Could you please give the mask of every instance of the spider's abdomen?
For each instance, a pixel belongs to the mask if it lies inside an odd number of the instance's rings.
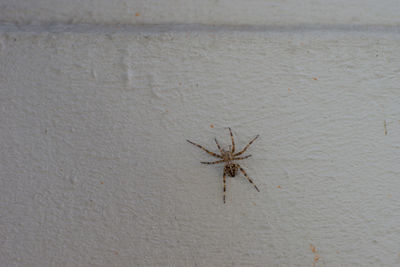
[[[235,177],[237,173],[238,169],[237,165],[235,164],[229,164],[225,166],[225,172],[229,175],[227,176],[234,177]]]

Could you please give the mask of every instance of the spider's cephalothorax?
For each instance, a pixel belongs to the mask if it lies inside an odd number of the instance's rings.
[[[223,198],[224,204],[226,197],[226,175],[231,177],[235,177],[239,169],[251,184],[252,183],[257,191],[259,192],[259,190],[252,180],[245,171],[239,164],[235,163],[236,160],[242,160],[250,157],[252,155],[241,156],[243,157],[237,157],[244,153],[248,148],[259,136],[258,135],[254,138],[239,152],[235,153],[235,145],[233,135],[231,129],[229,128],[232,144],[232,146],[230,146],[228,151],[222,149],[216,138],[215,140],[216,144],[220,152],[220,155],[210,151],[200,145],[188,140],[187,141],[192,144],[202,149],[209,154],[220,159],[220,160],[212,162],[200,162],[206,164],[212,164],[225,163],[223,174],[223,183],[224,187],[223,188],[224,194]]]

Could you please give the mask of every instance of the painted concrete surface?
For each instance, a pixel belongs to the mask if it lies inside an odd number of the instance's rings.
[[[400,26],[400,2],[396,0],[333,0],[329,1],[319,0],[282,0],[201,0],[112,0],[37,0],[33,1],[19,0],[2,0],[0,4],[0,21],[20,24],[39,23],[47,23],[52,24],[56,22],[69,23],[110,24],[196,24],[219,25],[295,25],[302,24],[313,25],[317,24],[372,25],[385,25]]]
[[[164,31],[157,27],[124,30],[98,27],[91,31],[72,30],[64,31],[3,26],[0,35],[0,148],[0,258],[3,266],[396,266],[400,263],[400,233],[398,225],[400,218],[400,142],[400,93],[400,35],[395,29],[357,30],[261,30],[253,31],[204,29],[199,31],[183,27]],[[241,176],[228,179],[227,204],[222,203],[222,166],[206,166],[199,163],[214,159],[184,140],[191,139],[217,152],[213,139],[217,137],[225,147],[229,145],[227,126],[232,127],[238,147],[242,147],[257,134],[261,136],[248,151],[254,156],[241,164],[260,189],[259,193]]]

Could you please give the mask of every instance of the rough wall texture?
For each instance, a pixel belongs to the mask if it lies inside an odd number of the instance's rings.
[[[3,25],[0,29],[0,213],[0,266],[396,266],[400,264],[400,233],[398,229],[400,192],[400,113],[400,35],[396,28],[353,29],[349,27],[324,29],[290,27],[280,30],[261,28],[252,31],[222,27],[173,26],[167,29],[155,26],[126,28],[89,25],[55,26],[27,26]],[[226,126],[233,128],[239,148],[257,134],[261,136],[248,151],[254,156],[241,164],[260,188],[260,194],[241,176],[228,179],[227,204],[222,203],[222,166],[205,166],[198,162],[212,159],[204,152],[185,142],[188,138],[216,151],[213,138],[218,137],[225,147],[230,144]]]
[[[2,0],[0,4],[0,21],[16,23],[53,23],[57,22],[68,23],[126,24],[187,24],[228,25],[293,25],[304,24],[311,25],[320,24],[385,25],[400,26],[400,2],[396,0],[333,0],[329,1],[317,0],[231,0],[115,0],[37,0],[33,1],[19,0]]]

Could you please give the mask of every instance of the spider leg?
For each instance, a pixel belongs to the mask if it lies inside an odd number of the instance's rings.
[[[215,141],[219,150],[221,154],[223,153],[222,149],[216,138],[215,137]]]
[[[253,185],[258,192],[260,192],[260,191],[257,186],[256,186],[252,180],[247,174],[243,168],[238,164],[237,165],[243,174],[248,180],[252,185],[253,183]]]
[[[248,148],[259,136],[258,134],[257,136],[250,141],[244,148],[243,150],[233,155],[236,156],[243,154]]]
[[[226,199],[226,173],[224,168],[223,177],[223,200],[224,204],[227,202],[225,201]]]
[[[247,155],[243,157],[234,157],[233,160],[241,160],[246,159],[252,156],[253,155]]]
[[[211,155],[215,157],[221,158],[223,157],[219,155],[208,150],[200,145],[193,142],[189,140],[186,141],[198,147],[206,152]]]
[[[234,153],[235,149],[235,144],[233,135],[230,127],[228,127],[228,128],[230,132],[231,139],[232,143],[232,151],[230,152]]]
[[[223,160],[217,160],[219,161],[209,162],[200,162],[203,164],[215,164],[222,163],[225,161]]]

